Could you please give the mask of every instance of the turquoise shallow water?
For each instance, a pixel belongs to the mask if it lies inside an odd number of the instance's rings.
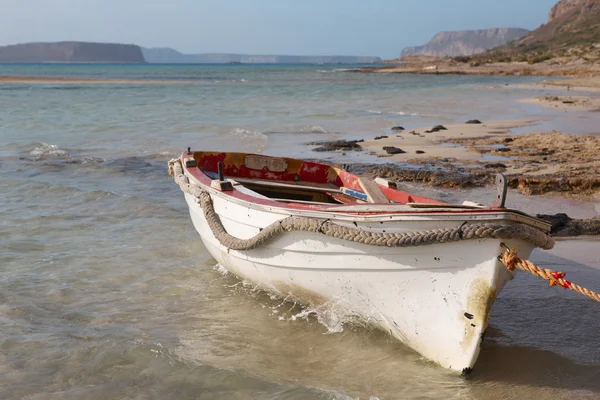
[[[556,126],[567,123],[551,111],[520,103],[517,99],[549,93],[551,89],[520,89],[513,85],[537,80],[513,77],[399,76],[364,75],[340,71],[338,66],[244,66],[0,65],[0,75],[59,76],[157,80],[161,83],[81,84],[0,84],[0,341],[0,399],[271,399],[514,398],[599,398],[600,389],[599,327],[593,303],[524,276],[510,283],[495,305],[490,332],[474,376],[465,380],[435,367],[378,331],[332,316],[304,317],[300,308],[252,290],[231,276],[220,273],[202,246],[190,222],[182,194],[166,174],[166,162],[188,146],[326,158],[336,161],[374,161],[359,153],[348,155],[313,153],[305,142],[333,138],[369,138],[385,133],[397,123],[409,128],[467,120],[537,116]],[[561,241],[553,253],[535,253],[536,260],[552,268],[565,270],[591,288],[600,286],[597,241]],[[511,194],[511,204],[528,212],[566,212],[573,216],[586,217],[598,214],[595,203],[547,198],[530,198]],[[461,193],[413,187],[431,196],[461,202],[466,198],[485,201],[494,194],[486,190]],[[586,130],[586,119],[581,119],[580,128]]]

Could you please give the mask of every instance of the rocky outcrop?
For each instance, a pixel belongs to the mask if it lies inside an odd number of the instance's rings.
[[[487,50],[507,43],[520,38],[527,34],[529,30],[518,28],[493,28],[495,29],[479,30],[445,32],[441,32],[435,35],[429,43],[423,46],[412,47],[408,47],[403,50],[401,56],[403,57],[417,55],[422,55],[440,57],[448,56],[452,57],[459,56],[466,56],[481,53]]]
[[[548,23],[549,23],[563,15],[567,14],[571,12],[576,9],[587,1],[585,0],[560,0],[556,5],[552,7],[549,14]]]
[[[570,237],[584,235],[600,235],[600,217],[588,219],[573,219],[563,213],[551,215],[537,214],[537,217],[546,221],[552,225],[551,234],[555,237]]]
[[[11,63],[35,63],[54,62],[75,63],[79,62],[84,63],[146,63],[140,47],[135,45],[104,43],[74,42],[58,42],[56,43],[30,43],[5,46],[0,47],[0,62]]]
[[[313,151],[320,152],[329,152],[341,150],[342,151],[359,151],[364,150],[359,143],[364,142],[362,138],[361,140],[345,140],[327,141],[311,142],[307,145],[318,145],[319,147],[313,149]]]
[[[182,53],[170,48],[143,48],[142,51],[147,62],[152,63],[170,63],[225,64],[230,63],[259,64],[366,64],[377,63],[381,61],[380,57],[360,56],[300,56],[278,55],[255,55],[233,54],[220,53],[186,54]]]

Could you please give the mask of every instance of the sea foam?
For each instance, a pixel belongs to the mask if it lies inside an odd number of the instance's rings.
[[[65,150],[61,149],[56,145],[52,144],[42,143],[40,145],[29,152],[30,155],[36,157],[40,158],[49,157],[68,157],[69,153]]]

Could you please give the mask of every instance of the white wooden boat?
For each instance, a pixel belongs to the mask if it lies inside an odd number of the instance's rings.
[[[553,246],[548,224],[518,211],[504,208],[505,185],[494,207],[486,207],[468,201],[463,205],[450,205],[402,191],[385,181],[374,182],[351,174],[337,167],[299,160],[241,153],[207,152],[189,151],[170,163],[171,173],[184,191],[193,224],[211,255],[228,271],[270,293],[314,307],[330,304],[342,312],[349,311],[387,332],[427,358],[446,368],[466,373],[471,371],[477,359],[494,300],[513,275],[498,259],[504,245],[517,249],[520,256],[526,258],[535,246],[549,248]]]

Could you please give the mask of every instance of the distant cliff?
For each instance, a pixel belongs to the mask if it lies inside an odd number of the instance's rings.
[[[0,62],[13,63],[72,62],[97,63],[146,63],[140,47],[135,45],[100,43],[78,42],[58,42],[56,43],[30,43],[5,46],[0,46]]]
[[[403,50],[401,56],[423,55],[440,57],[447,56],[453,57],[458,56],[465,56],[480,53],[492,48],[503,45],[507,43],[525,36],[529,31],[525,29],[515,28],[493,28],[495,29],[479,30],[445,32],[441,32],[435,35],[429,43],[423,46],[412,47],[408,47]]]
[[[367,64],[381,62],[380,57],[356,56],[303,56],[223,54],[219,53],[209,54],[184,54],[170,48],[142,48],[136,45],[104,43],[72,42],[41,43],[29,43],[6,46],[0,46],[0,63],[37,63],[52,62],[75,63],[79,62],[86,63],[183,63],[191,64],[214,63],[226,64],[231,63],[264,63],[287,64]]]
[[[222,64],[231,63],[245,63],[266,64],[270,63],[281,64],[364,64],[376,63],[381,61],[380,57],[360,56],[300,56],[278,55],[252,55],[234,54],[216,53],[194,54],[184,54],[170,48],[142,48],[143,55],[148,63],[176,63],[203,64],[218,63]]]

